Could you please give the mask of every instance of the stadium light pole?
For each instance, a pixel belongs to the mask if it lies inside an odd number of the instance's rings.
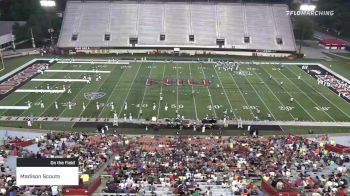
[[[51,8],[56,6],[56,4],[55,0],[40,0],[40,3],[43,8]],[[51,26],[48,30],[48,32],[50,35],[51,46],[53,47],[54,43],[53,36],[54,30],[52,26],[52,22],[50,18],[50,26]]]
[[[299,10],[299,11],[304,12],[315,11],[316,7],[315,5],[309,4],[301,4]],[[304,36],[304,27],[305,29],[304,25],[302,25],[301,32],[301,37],[299,49],[299,53],[301,56],[301,52]]]

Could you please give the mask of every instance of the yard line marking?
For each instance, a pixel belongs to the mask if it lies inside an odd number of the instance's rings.
[[[128,69],[123,69],[123,71],[120,76],[117,83],[116,83],[111,92],[111,93],[108,98],[106,102],[107,105],[112,97],[113,93],[118,85],[119,85],[119,83],[123,75],[126,71]],[[105,109],[104,107],[99,114],[98,117],[100,117],[100,116]]]
[[[271,115],[274,119],[276,122],[277,120],[274,115],[269,108],[269,106],[268,108],[264,101],[261,97],[259,93],[257,92],[255,88],[251,83],[247,77],[243,77],[248,81],[249,84],[253,89],[258,96],[260,100],[267,109]]]
[[[161,102],[159,98],[158,104],[157,115],[157,120],[159,118],[160,106],[160,104]],[[162,82],[164,80],[165,70],[166,66],[167,65],[163,64],[164,70],[163,68],[162,78]],[[165,84],[161,84],[160,95],[161,97],[162,95],[163,85]]]
[[[242,92],[239,88],[234,78],[232,73],[227,73],[231,76],[231,80],[232,79],[240,94],[245,102],[247,106],[250,106],[249,105]],[[255,116],[251,108],[249,107],[248,107],[253,118],[253,120]]]
[[[312,99],[303,91],[292,81],[279,70],[278,71],[286,78],[287,78],[288,81],[300,91],[310,100],[318,107],[321,107]],[[336,122],[336,120],[326,112],[324,111],[323,111],[326,115],[330,117],[332,120]]]
[[[217,117],[216,110],[215,109],[212,98],[208,85],[207,87],[206,85],[210,99],[214,113],[216,119]],[[202,71],[203,76],[206,81],[206,77],[204,73],[203,65],[204,64],[200,63]]]
[[[53,105],[55,101],[59,99],[62,95],[63,95],[65,94],[61,94],[60,96],[56,98],[54,102],[51,102],[45,110],[41,112],[39,116],[42,116],[51,106],[52,105]],[[78,94],[79,94],[81,90],[82,90],[87,86],[86,84],[83,88],[83,89],[82,89],[77,93],[76,94],[74,98],[74,100],[77,95]],[[60,118],[62,113],[62,111],[59,116]]]
[[[41,112],[39,116],[40,116],[55,102],[51,102],[46,109],[42,112]],[[42,100],[45,95],[44,93],[43,95],[42,95],[37,99],[34,101],[37,102],[38,100]],[[53,87],[55,87],[59,85],[61,83],[57,82],[56,82]],[[26,111],[25,111],[21,113],[20,116],[22,116]],[[59,97],[64,94],[62,92]],[[79,77],[83,75],[84,74],[80,74]],[[44,83],[44,82],[40,84],[41,85],[45,84]],[[28,113],[29,111],[27,109]],[[46,95],[48,95],[47,93]]]
[[[220,83],[225,95],[228,102],[230,106],[231,110],[232,111],[235,118],[237,117],[234,111],[230,101],[227,94],[222,82],[219,76],[215,67],[214,68],[214,63],[213,65],[213,69],[214,69],[216,74],[218,78]]]
[[[334,106],[344,114],[350,119],[350,116],[346,113],[340,108],[332,102],[326,97],[315,89],[316,88],[312,86],[308,83],[303,80],[302,79],[303,83],[305,83],[314,90],[320,95],[324,98],[331,104]],[[292,69],[288,68],[286,69],[289,69],[293,74],[297,75]],[[310,74],[309,76],[311,77]],[[286,67],[288,67],[287,65]],[[312,79],[314,79],[313,77]]]
[[[179,94],[178,96],[178,90],[179,86],[177,85],[178,77],[178,65],[176,62],[176,70],[177,74],[176,79],[176,83],[177,87],[175,88],[177,88],[176,92],[177,102],[176,109],[179,113],[179,107],[178,106],[179,104],[177,103],[179,102],[178,99]]]
[[[269,90],[278,101],[281,105],[281,106],[285,106],[284,105],[280,100],[274,93],[270,88],[268,85],[266,85],[266,84],[259,75],[259,74],[256,73],[256,71],[254,71],[255,75],[258,76],[259,80],[263,82],[264,86],[266,86]],[[291,112],[288,112],[291,116],[293,119],[294,120],[295,119],[293,115],[292,116]],[[250,65],[247,66],[252,67]]]
[[[312,120],[316,121],[316,119],[308,112],[309,111],[305,109],[300,103],[297,99],[295,99],[296,103],[309,115],[309,118],[310,116]],[[283,86],[282,89],[284,89],[290,97],[292,97],[290,93],[289,94],[288,90],[286,90]],[[276,81],[274,77],[271,76],[271,77],[278,85],[278,81]],[[269,73],[262,68],[262,70],[268,74],[269,74]]]
[[[193,93],[192,94],[194,105],[195,112],[196,118],[196,120],[199,120],[197,110],[195,97]],[[191,80],[192,80],[192,78],[191,65],[189,62],[188,66],[189,68],[189,72]],[[194,92],[193,84],[192,86],[191,84],[192,92]]]
[[[15,105],[22,101],[24,98],[31,94],[32,93],[25,93],[27,94],[20,99],[11,105]],[[4,110],[3,112],[0,112],[0,115],[4,114],[4,113],[8,111]],[[40,82],[39,86],[40,85],[44,85],[46,83],[44,82]],[[9,96],[6,97],[2,100],[1,101],[7,100],[5,99],[11,97]],[[17,116],[21,116],[27,111],[22,112],[20,115]],[[41,95],[40,100],[43,96],[45,95]],[[64,66],[62,67],[68,67],[66,66],[68,65]],[[52,74],[53,77],[55,74]],[[54,85],[54,86],[55,87],[57,84]],[[34,100],[36,101],[39,99]],[[37,75],[36,77],[38,77]],[[30,101],[29,99],[28,101]]]
[[[104,78],[102,83],[100,80],[99,83],[97,90],[98,89],[100,89],[103,85],[105,82],[111,75],[108,75],[110,76]],[[72,100],[72,102],[74,101],[83,90],[84,89],[89,85],[85,85],[84,88],[83,88],[77,93],[76,94]],[[60,114],[59,116],[63,116],[61,115],[66,111],[68,107],[66,107]],[[87,104],[86,105],[87,108],[88,106],[91,102],[93,100],[88,100]],[[82,113],[86,110],[81,110],[81,111],[78,116],[79,117],[81,117]],[[71,127],[73,127],[75,123],[73,123]],[[113,71],[115,69],[114,67]]]
[[[139,110],[137,119],[139,119],[140,115],[140,111],[142,110],[143,106],[144,99],[147,92],[147,90],[149,86],[147,84],[146,87],[144,91],[144,92],[140,106],[140,109]],[[150,68],[150,71],[148,75],[148,79],[149,77],[150,79],[151,73],[153,69],[154,68],[152,68],[154,64],[153,62]]]
[[[132,83],[129,88],[128,92],[121,106],[121,108],[118,114],[118,118],[119,118],[121,113],[123,109],[124,104],[126,101],[130,93],[132,87],[137,76],[142,65],[142,62],[141,62],[139,67],[133,79]]]

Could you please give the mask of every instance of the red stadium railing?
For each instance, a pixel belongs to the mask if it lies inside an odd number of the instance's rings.
[[[279,191],[277,190],[273,187],[267,182],[263,180],[262,179],[261,186],[264,190],[266,192],[270,195],[273,196],[301,196],[301,193],[297,192],[296,190],[292,188],[288,182],[284,182],[285,187],[283,191]]]

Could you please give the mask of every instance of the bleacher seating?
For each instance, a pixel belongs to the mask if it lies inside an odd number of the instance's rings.
[[[129,38],[133,37],[137,38],[137,43],[134,47],[181,47],[204,48],[218,48],[217,39],[225,39],[224,48],[271,50],[282,51],[295,51],[296,49],[290,18],[285,14],[289,7],[279,4],[255,4],[221,3],[157,2],[126,2],[114,1],[110,2],[102,1],[81,2],[77,1],[68,1],[58,44],[59,48],[84,47],[93,47],[97,48],[106,47],[130,47]],[[283,44],[278,44],[275,39],[280,36],[283,40]],[[244,36],[250,36],[250,43],[244,43]],[[104,40],[105,33],[110,34],[111,39],[108,41]],[[75,42],[71,39],[73,34],[77,34],[78,38]],[[189,35],[194,35],[194,40],[189,39]],[[161,40],[159,35],[164,35],[165,39]]]

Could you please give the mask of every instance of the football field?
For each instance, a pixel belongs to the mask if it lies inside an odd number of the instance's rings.
[[[21,90],[66,90],[60,93],[13,92],[0,101],[0,106],[32,106],[27,110],[0,110],[0,116],[64,117],[113,118],[113,113],[117,113],[120,118],[132,116],[133,119],[150,119],[154,117],[161,119],[176,117],[176,111],[187,119],[201,119],[207,116],[223,119],[226,114],[231,119],[240,117],[244,120],[309,121],[346,122],[350,121],[350,104],[323,85],[318,85],[317,80],[295,65],[261,64],[241,64],[238,71],[226,71],[215,68],[214,63],[184,62],[175,62],[132,62],[124,64],[84,63],[57,63],[51,66],[49,70],[37,76],[19,88]],[[207,86],[204,81],[210,81]],[[85,82],[90,78],[91,82]]]

